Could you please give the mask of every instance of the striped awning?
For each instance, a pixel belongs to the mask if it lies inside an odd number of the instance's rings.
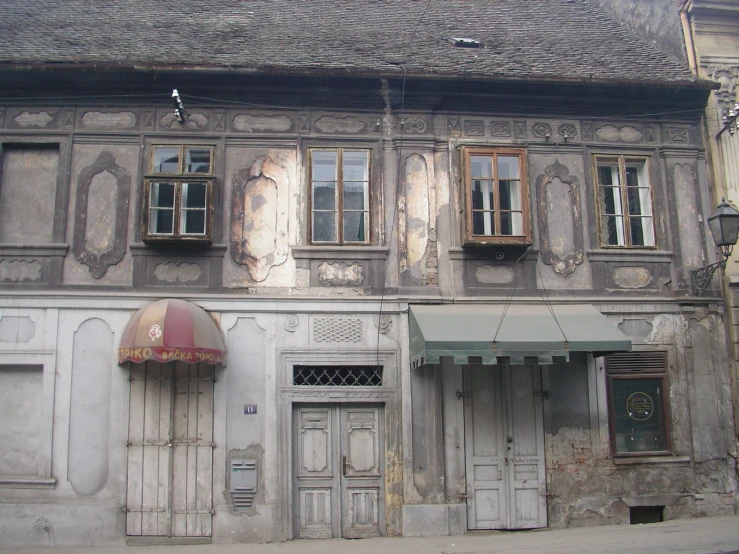
[[[164,299],[149,304],[138,310],[132,317],[125,328],[118,352],[118,364],[128,361],[138,363],[150,360],[167,363],[178,361],[188,363],[225,364],[225,344],[217,323],[206,311],[192,303],[177,299]]]

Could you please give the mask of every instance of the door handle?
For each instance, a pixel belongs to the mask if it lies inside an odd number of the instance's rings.
[[[342,458],[342,474],[345,478],[347,475],[347,467],[351,467],[353,468],[352,464],[347,461],[347,457],[345,454]]]

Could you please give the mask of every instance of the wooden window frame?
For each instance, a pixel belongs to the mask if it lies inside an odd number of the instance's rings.
[[[607,386],[608,413],[610,430],[610,446],[614,458],[631,457],[657,456],[672,455],[672,450],[669,397],[669,386],[667,372],[667,351],[642,351],[613,354],[606,356],[605,363]],[[662,430],[665,448],[661,450],[653,450],[619,451],[617,444],[616,419],[616,410],[614,406],[614,398],[613,381],[626,380],[637,381],[642,379],[660,380],[662,389],[660,411],[662,419]],[[658,408],[654,406],[655,413]]]
[[[597,210],[597,229],[600,246],[605,249],[635,249],[656,250],[658,246],[654,196],[654,187],[652,183],[652,169],[650,156],[637,154],[598,153],[593,155],[593,169],[596,212]],[[654,245],[633,245],[630,220],[632,216],[629,212],[627,188],[625,180],[627,162],[636,162],[643,163],[645,167],[645,172],[648,182],[649,198],[651,213],[652,232],[654,239]],[[604,216],[609,215],[601,213],[601,191],[603,187],[600,182],[598,167],[600,163],[608,159],[617,159],[620,179],[619,188],[621,199],[621,209],[623,221],[624,244],[608,244],[604,232],[602,222]],[[635,217],[644,218],[643,213]]]
[[[359,147],[309,147],[308,152],[309,161],[307,169],[308,191],[308,241],[311,245],[320,246],[367,246],[372,244],[373,236],[372,213],[372,149]],[[315,241],[313,237],[313,221],[314,217],[313,200],[313,152],[337,152],[337,175],[336,204],[337,208],[336,241]],[[363,152],[367,154],[367,172],[366,241],[344,241],[344,209],[343,202],[344,198],[343,161],[344,152]]]
[[[465,246],[505,245],[518,246],[526,246],[532,244],[531,217],[529,186],[527,175],[527,150],[522,148],[470,147],[462,147],[463,185],[465,217]],[[470,160],[472,155],[492,156],[494,172],[492,177],[495,207],[500,207],[500,192],[496,161],[498,156],[517,157],[519,161],[520,193],[523,235],[505,235],[501,234],[481,235],[474,235],[473,222],[472,180],[471,175]],[[492,211],[496,234],[500,232],[500,208]]]
[[[213,191],[215,182],[214,167],[215,146],[209,145],[175,143],[177,144],[157,143],[150,146],[148,167],[149,171],[144,177],[143,183],[142,206],[142,241],[148,243],[165,243],[169,242],[203,244],[211,244],[213,235],[214,195]],[[205,233],[201,234],[188,234],[180,232],[182,216],[185,210],[182,206],[182,191],[185,184],[206,184]],[[172,234],[150,233],[150,226],[151,208],[150,204],[152,186],[157,183],[171,183],[175,186],[174,198]],[[208,173],[186,173],[184,169],[186,149],[206,149],[210,151],[210,165]],[[179,148],[179,166],[177,172],[158,172],[154,171],[155,153],[156,148]]]

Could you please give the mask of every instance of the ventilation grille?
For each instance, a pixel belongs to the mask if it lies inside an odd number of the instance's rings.
[[[313,321],[313,341],[318,342],[351,343],[361,342],[363,334],[362,323],[362,319],[315,318]]]
[[[632,373],[636,372],[643,373],[663,373],[666,369],[666,352],[629,352],[611,354],[606,357],[606,366],[609,373],[620,372],[625,372]]]
[[[299,386],[350,386],[377,387],[382,386],[383,366],[293,366],[293,384]]]
[[[233,508],[237,511],[242,511],[252,507],[255,495],[254,493],[232,492],[231,495]]]

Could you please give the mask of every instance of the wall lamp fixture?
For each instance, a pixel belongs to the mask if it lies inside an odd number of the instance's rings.
[[[714,242],[720,249],[724,257],[721,261],[691,271],[691,294],[695,296],[708,287],[714,274],[720,268],[723,272],[739,235],[739,211],[729,203],[722,198],[722,201],[707,220]]]

